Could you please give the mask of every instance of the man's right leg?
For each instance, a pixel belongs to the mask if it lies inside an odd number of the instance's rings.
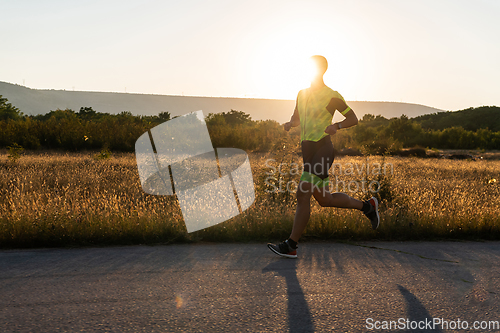
[[[290,258],[297,258],[296,249],[297,243],[306,227],[310,216],[310,203],[314,185],[308,182],[300,181],[296,194],[297,198],[297,204],[292,232],[289,239],[277,245],[269,243],[268,246],[270,250],[279,255]]]
[[[306,227],[310,217],[310,213],[311,209],[310,206],[311,198],[313,191],[314,185],[308,182],[301,181],[299,184],[296,195],[297,197],[297,204],[293,227],[290,237],[297,244],[299,240]]]

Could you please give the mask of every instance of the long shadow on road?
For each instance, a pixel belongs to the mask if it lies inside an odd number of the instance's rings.
[[[406,304],[408,319],[411,322],[418,322],[433,321],[432,317],[416,296],[409,291],[404,287],[398,284],[398,288],[405,300]],[[432,330],[426,329],[412,329],[410,328],[406,331],[411,332],[443,332],[439,329]]]
[[[295,260],[278,260],[271,263],[262,269],[262,273],[271,272],[275,272],[286,279],[288,302],[288,314],[289,332],[314,332],[314,326],[312,322],[312,316],[303,291],[298,280],[296,271],[297,261]],[[284,306],[284,304],[278,304],[273,305],[276,306]]]

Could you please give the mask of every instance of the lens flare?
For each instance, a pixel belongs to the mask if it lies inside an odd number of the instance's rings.
[[[175,298],[176,308],[179,309],[183,306],[184,302],[183,298],[179,296],[176,296]]]

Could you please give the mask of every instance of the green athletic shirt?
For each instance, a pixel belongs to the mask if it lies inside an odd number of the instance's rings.
[[[307,140],[316,142],[328,135],[325,130],[331,123],[335,110],[338,110],[343,116],[351,109],[346,104],[344,98],[337,92],[326,86],[316,89],[309,88],[301,90],[298,95],[296,105],[296,109],[299,113],[301,130],[301,141]]]

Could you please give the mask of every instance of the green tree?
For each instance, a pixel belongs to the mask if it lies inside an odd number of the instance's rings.
[[[370,122],[374,120],[375,118],[375,116],[371,114],[365,114],[361,120],[363,122]]]
[[[391,137],[395,140],[400,142],[406,147],[413,146],[418,144],[418,138],[423,130],[420,125],[415,123],[404,114],[399,118],[395,118],[391,119],[388,125],[385,130],[386,134]]]
[[[158,115],[158,117],[162,122],[167,121],[171,119],[171,114],[168,112],[160,112]]]
[[[210,113],[205,119],[207,123],[216,124],[225,124],[229,125],[248,124],[252,123],[251,116],[242,111],[232,110],[229,112],[224,112],[216,114]]]
[[[249,123],[252,121],[250,115],[245,113],[242,111],[238,111],[231,109],[231,111],[226,113],[223,112],[222,115],[224,116],[225,120],[228,125],[232,125]]]
[[[59,109],[54,110],[56,111],[52,110],[46,114],[40,115],[32,116],[32,118],[40,121],[46,121],[52,118],[57,119],[55,120],[72,119],[76,119],[77,115],[72,109],[65,109],[63,110]]]
[[[92,107],[81,107],[77,115],[80,119],[87,120],[100,120],[108,118],[111,116],[109,113],[104,113],[95,111]],[[124,111],[125,113],[128,111]]]
[[[20,120],[24,118],[23,114],[19,109],[15,107],[10,103],[8,103],[8,100],[0,95],[0,120],[5,120],[9,119],[16,120]]]
[[[213,113],[209,113],[205,120],[207,124],[207,126],[224,126],[227,124],[223,115],[219,113],[215,114]]]

